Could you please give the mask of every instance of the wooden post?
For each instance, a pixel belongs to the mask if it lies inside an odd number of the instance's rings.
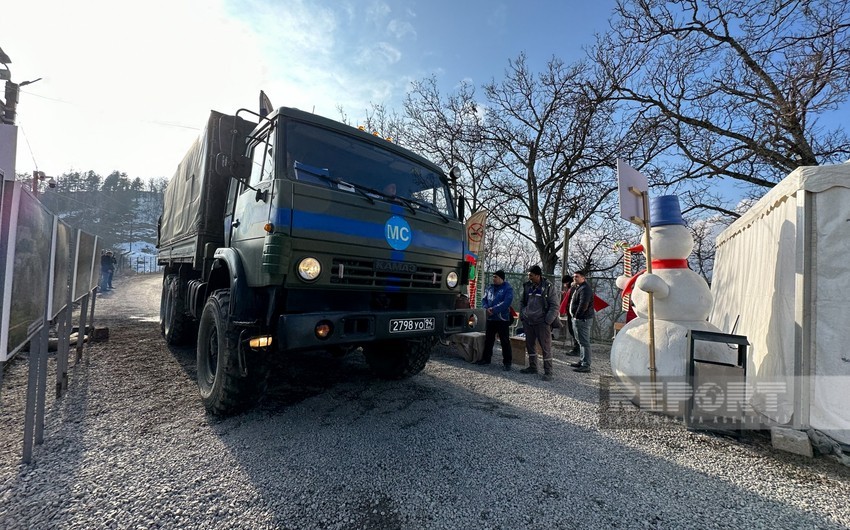
[[[649,365],[651,389],[651,406],[653,410],[656,408],[656,376],[654,320],[653,293],[648,293],[648,314],[649,336]],[[651,239],[651,223],[649,205],[649,194],[633,187],[629,187],[630,192],[641,197],[642,201],[644,218],[640,219],[633,218],[632,221],[643,226],[646,236],[646,243],[645,247],[646,257],[646,268],[647,274],[652,274],[652,262]]]
[[[652,387],[652,406],[655,410],[656,384],[655,345],[654,322],[653,293],[648,293],[649,348],[650,375],[650,379]],[[647,274],[652,274],[652,262],[651,239],[650,228],[651,230],[651,223],[649,207],[648,192],[643,192],[642,194],[645,219],[646,247],[646,255],[647,261],[646,266]]]

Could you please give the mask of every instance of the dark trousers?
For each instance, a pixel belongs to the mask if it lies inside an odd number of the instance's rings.
[[[593,319],[589,318],[590,319],[573,319],[574,332],[579,345],[580,357],[579,362],[589,367],[591,363],[591,355],[590,332]]]
[[[580,352],[580,347],[576,336],[574,330],[573,319],[567,313],[566,317],[566,328],[568,332],[572,339],[572,345],[571,352],[576,353]]]
[[[487,362],[491,362],[496,334],[498,333],[502,350],[503,360],[503,364],[507,365],[511,365],[512,359],[512,352],[509,334],[509,328],[510,324],[508,321],[494,320],[487,320],[486,325],[485,341],[483,355],[483,360]]]

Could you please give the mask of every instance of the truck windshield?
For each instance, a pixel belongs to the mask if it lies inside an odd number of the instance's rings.
[[[404,202],[409,208],[431,210],[441,216],[455,217],[447,188],[440,176],[428,167],[392,151],[354,137],[298,121],[289,121],[285,127],[286,172],[289,179],[325,187],[329,187],[352,193],[360,193],[379,200]]]

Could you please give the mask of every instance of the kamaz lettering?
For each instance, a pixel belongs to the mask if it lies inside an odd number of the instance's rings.
[[[377,272],[384,272],[395,273],[412,274],[417,272],[418,268],[415,264],[410,263],[376,260],[374,263],[374,270]]]

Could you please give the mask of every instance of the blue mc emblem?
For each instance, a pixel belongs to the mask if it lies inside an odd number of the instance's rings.
[[[404,250],[410,245],[412,238],[412,231],[407,221],[401,217],[397,216],[393,216],[385,223],[385,239],[392,248],[396,250]]]

